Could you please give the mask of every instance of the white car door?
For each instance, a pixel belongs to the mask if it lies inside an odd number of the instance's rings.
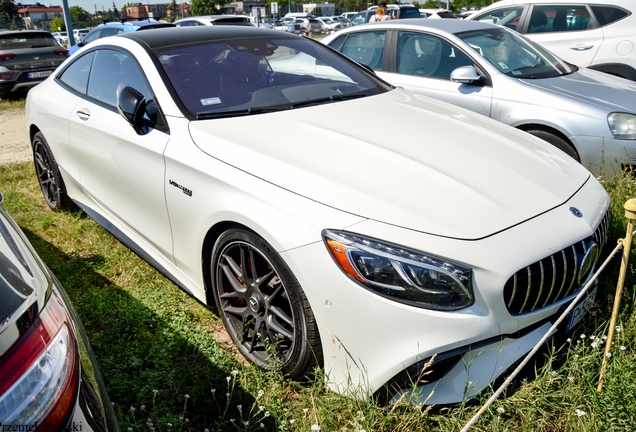
[[[558,56],[567,61],[581,67],[588,67],[592,62],[604,39],[603,30],[597,27],[586,6],[581,4],[571,5],[534,5],[530,17],[530,21],[526,31],[525,36],[538,43]]]
[[[146,133],[139,135],[117,111],[117,94],[125,86],[130,86],[141,92],[149,101],[153,96],[135,59],[123,52],[111,49],[103,49],[96,52],[88,84],[87,98],[80,100],[69,118],[70,147],[75,155],[74,165],[79,166],[80,183],[87,194],[111,222],[114,217],[124,226],[124,234],[132,237],[135,242],[146,241],[166,256],[172,256],[172,241],[164,194],[164,182],[165,170],[163,153],[169,139],[169,134],[152,128]]]
[[[395,70],[380,76],[394,85],[469,109],[483,115],[490,116],[492,101],[492,88],[487,85],[460,84],[450,80],[451,72],[460,66],[474,66],[475,62],[466,54],[448,41],[435,35],[420,32],[406,31],[399,31],[397,41],[397,53]]]

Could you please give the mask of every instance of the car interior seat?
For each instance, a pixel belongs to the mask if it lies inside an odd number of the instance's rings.
[[[268,82],[260,70],[260,63],[262,56],[252,54],[248,52],[230,51],[220,63],[221,67],[220,74],[220,88],[221,102],[227,106],[236,106],[244,104],[250,101],[254,92],[269,85]]]
[[[528,32],[533,33],[549,31],[547,26],[548,22],[546,14],[543,10],[535,8],[534,7],[530,20]]]
[[[438,68],[440,63],[442,52],[442,45],[440,39],[423,36],[411,36],[406,41],[401,48],[398,55],[398,71],[399,73],[423,76],[431,76]]]

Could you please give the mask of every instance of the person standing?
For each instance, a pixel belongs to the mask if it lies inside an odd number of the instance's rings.
[[[378,8],[376,9],[376,13],[370,18],[369,23],[384,21],[390,20],[391,19],[391,15],[387,14],[387,6],[386,2],[383,1],[378,4]]]

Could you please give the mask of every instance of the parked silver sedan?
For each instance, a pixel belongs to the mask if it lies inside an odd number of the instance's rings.
[[[394,85],[464,107],[528,132],[549,142],[580,162],[594,173],[610,175],[618,170],[636,164],[636,83],[631,81],[567,63],[535,43],[506,28],[474,21],[409,19],[353,27],[324,38],[323,42],[359,62],[368,65],[382,78]]]

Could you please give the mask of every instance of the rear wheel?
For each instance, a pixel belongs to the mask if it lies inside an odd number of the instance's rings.
[[[531,134],[546,141],[561,150],[580,163],[580,159],[577,152],[572,145],[563,139],[551,132],[541,129],[531,129],[526,131]]]
[[[249,231],[233,229],[222,234],[216,243],[212,255],[212,274],[215,302],[228,333],[243,355],[251,362],[267,369],[277,364],[281,366],[283,371],[292,378],[300,378],[322,363],[322,351],[317,326],[310,306],[300,285],[280,256],[261,238]]]
[[[41,132],[39,132],[34,135],[32,142],[35,169],[39,184],[46,202],[51,209],[56,211],[72,209],[74,205],[72,201],[67,194],[66,189],[57,164],[49,146]]]

